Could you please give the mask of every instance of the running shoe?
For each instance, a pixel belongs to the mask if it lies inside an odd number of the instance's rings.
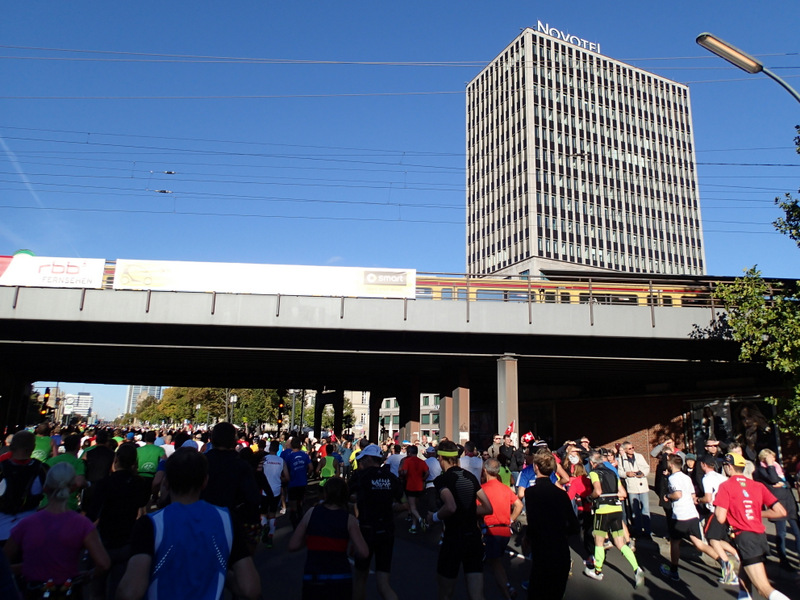
[[[422,518],[420,518],[419,523],[419,527],[421,532],[424,533],[427,531],[428,525],[426,520]]]
[[[416,534],[418,531],[416,526],[411,526],[408,531],[412,534]]]
[[[635,588],[639,588],[644,584],[645,580],[644,572],[642,568],[638,568],[635,572]]]
[[[680,576],[677,570],[673,570],[669,565],[662,564],[659,570],[662,575],[669,578],[673,581],[680,581]]]
[[[586,576],[599,581],[603,579],[603,573],[595,570],[595,569],[586,567],[584,570],[584,573]]]
[[[529,581],[527,580],[521,582],[520,586],[523,590],[527,591],[529,587]]]

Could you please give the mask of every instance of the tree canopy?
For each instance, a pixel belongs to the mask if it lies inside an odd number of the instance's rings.
[[[741,344],[740,359],[747,362],[763,362],[768,369],[785,374],[788,389],[784,395],[765,398],[776,407],[776,423],[781,430],[798,435],[800,431],[800,282],[784,283],[769,282],[763,279],[760,271],[754,266],[732,284],[719,287],[715,295],[724,302],[727,313],[727,323],[733,338]],[[800,201],[789,194],[774,200],[785,215],[772,222],[776,229],[797,243],[800,249]],[[796,126],[796,150],[800,155],[800,126]]]

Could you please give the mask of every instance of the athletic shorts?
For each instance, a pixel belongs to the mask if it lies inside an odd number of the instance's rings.
[[[769,548],[766,535],[752,532],[741,531],[734,534],[733,540],[740,557],[741,565],[746,566],[763,562],[769,553]]]
[[[280,496],[273,496],[271,489],[267,489],[264,491],[266,495],[261,495],[260,510],[261,514],[276,513],[277,511],[280,500]]]
[[[678,539],[685,538],[687,539],[692,536],[698,539],[702,540],[700,522],[698,518],[694,518],[686,520],[678,520],[673,518],[668,521],[668,527],[670,539]]]
[[[364,558],[356,558],[354,565],[357,570],[362,571],[368,571],[373,557],[375,557],[375,571],[387,573],[391,572],[391,566],[393,555],[394,536],[393,532],[384,531],[376,531],[373,526],[365,525],[360,525],[360,529],[369,550],[368,556]]]
[[[302,502],[304,498],[307,486],[297,486],[288,488],[287,499],[289,501],[293,501]]]
[[[712,512],[707,518],[704,532],[707,540],[712,540],[729,541],[728,526],[721,524]]]
[[[485,549],[485,560],[491,560],[501,558],[505,552],[511,536],[493,535],[487,532],[483,537]],[[508,528],[506,528],[506,532],[508,532]]]
[[[607,533],[615,534],[623,532],[623,526],[622,522],[623,514],[620,510],[616,512],[608,513],[597,513],[594,515],[593,528],[594,533],[604,534]]]
[[[423,496],[424,494],[424,490],[417,491],[413,491],[407,490],[405,492],[406,496],[410,498],[411,497],[418,498]]]
[[[455,533],[449,536],[445,533],[440,550],[437,565],[437,574],[447,579],[456,579],[463,564],[464,573],[482,573],[484,550],[481,534],[477,529],[473,532],[465,533]]]

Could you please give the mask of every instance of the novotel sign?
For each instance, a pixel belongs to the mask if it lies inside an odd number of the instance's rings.
[[[551,36],[555,38],[571,44],[579,46],[579,47],[600,53],[600,44],[592,42],[574,35],[570,35],[568,32],[560,30],[555,27],[550,27],[548,23],[543,23],[539,20],[537,20],[537,31]]]

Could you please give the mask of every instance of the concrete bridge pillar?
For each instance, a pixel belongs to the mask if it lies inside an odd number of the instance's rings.
[[[31,383],[13,376],[6,371],[0,371],[0,432],[4,435],[14,432],[26,425],[25,420],[28,407],[28,400],[30,395]]]
[[[440,399],[439,420],[440,418],[440,439],[445,437],[457,443],[462,443],[469,439],[470,431],[470,392],[469,388],[463,387],[459,387],[453,390],[452,395]]]
[[[398,398],[399,402],[400,439],[412,442],[420,437],[420,392],[418,378],[412,378],[411,382],[404,389],[402,395]]]
[[[518,382],[517,369],[517,359],[511,356],[503,356],[497,360],[497,412],[498,422],[497,429],[502,435],[510,423],[514,423],[514,431],[512,437],[514,445],[519,446]]]
[[[377,388],[369,391],[369,422],[368,439],[372,442],[376,443],[380,441],[380,411],[384,398],[390,395],[385,389]]]

